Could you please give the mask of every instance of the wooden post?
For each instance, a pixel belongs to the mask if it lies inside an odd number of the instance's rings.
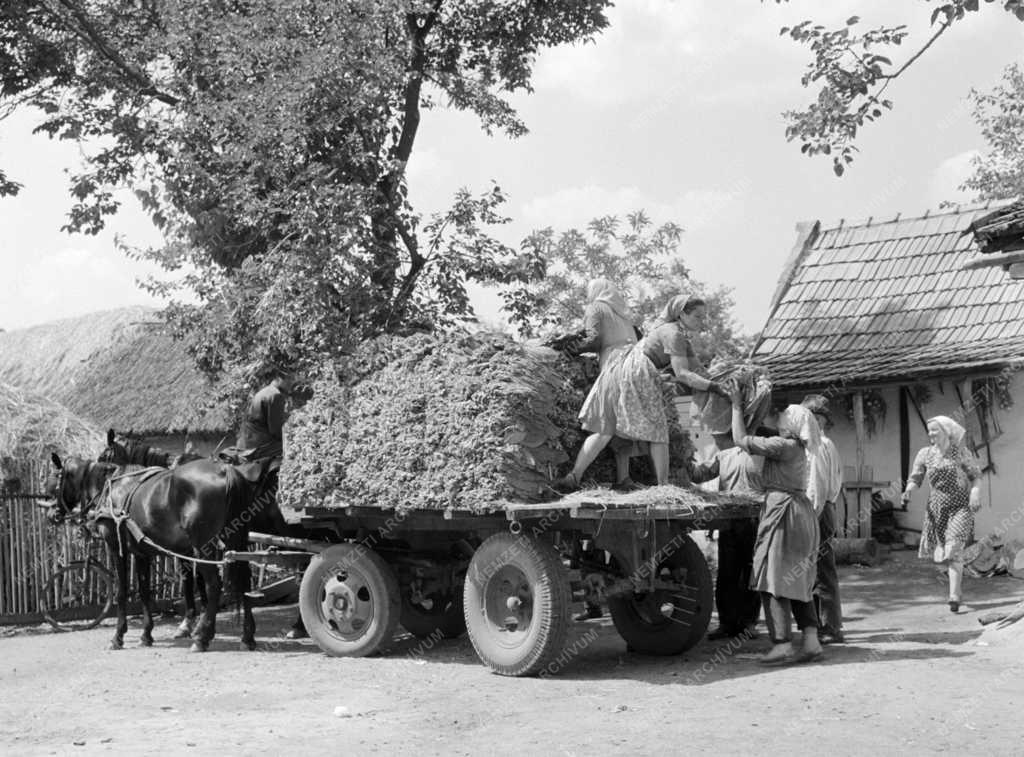
[[[853,410],[856,441],[856,469],[858,481],[862,480],[865,458],[865,430],[863,400],[863,393],[859,391],[854,394],[853,401]],[[856,536],[862,536],[864,526],[863,519],[863,506],[862,501],[863,489],[859,487],[856,491],[856,505],[857,531]],[[867,530],[870,537],[870,523]]]
[[[899,394],[899,417],[900,437],[901,491],[906,485],[910,471],[910,441],[908,395],[910,389],[906,386],[900,386],[898,390]]]

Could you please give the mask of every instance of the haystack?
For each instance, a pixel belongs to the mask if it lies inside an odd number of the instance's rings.
[[[301,510],[303,506],[340,507],[352,505],[393,508],[490,510],[500,501],[540,502],[554,498],[550,481],[567,471],[584,437],[576,417],[594,375],[585,364],[546,347],[523,345],[502,334],[461,334],[384,337],[367,343],[338,370],[342,378],[331,377],[315,383],[313,399],[290,419],[279,495],[283,506]],[[681,465],[690,448],[688,439],[679,428],[672,403],[665,399],[671,417],[673,460]],[[590,470],[597,479],[612,482],[613,467],[608,463]],[[688,483],[682,465],[673,469],[674,483]]]
[[[48,457],[51,452],[94,459],[103,448],[105,443],[103,434],[93,425],[70,412],[63,406],[40,395],[0,382],[0,487],[5,491],[23,487],[28,488],[37,483],[36,479],[49,464]],[[12,482],[20,482],[16,487]]]

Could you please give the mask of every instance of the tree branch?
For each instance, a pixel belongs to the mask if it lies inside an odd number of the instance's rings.
[[[898,77],[924,53],[951,25],[952,21],[948,20],[943,22],[941,26],[929,40],[909,59],[894,73],[885,75],[879,78],[894,79]]]
[[[88,43],[107,60],[112,63],[140,87],[138,94],[151,97],[172,106],[178,105],[181,100],[171,95],[160,91],[146,74],[130,64],[123,56],[111,47],[91,22],[82,9],[72,0],[58,0],[59,4],[68,10],[76,20],[80,28],[72,26],[72,31],[78,36]]]

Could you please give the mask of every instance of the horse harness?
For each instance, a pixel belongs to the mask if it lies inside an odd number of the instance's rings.
[[[143,533],[140,527],[131,517],[129,512],[133,497],[143,484],[161,473],[171,473],[168,469],[160,467],[148,467],[107,478],[101,491],[87,505],[83,505],[82,516],[91,524],[102,518],[114,521],[118,542],[119,555],[125,555],[122,524],[138,542],[169,556],[195,563],[218,565],[226,564],[224,560],[207,560],[180,554],[162,547]],[[128,492],[116,504],[112,484],[129,478],[136,478]],[[101,507],[92,509],[100,497],[104,498]],[[217,539],[219,545],[222,549],[224,544]]]

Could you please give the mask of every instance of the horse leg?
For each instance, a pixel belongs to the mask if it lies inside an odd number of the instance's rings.
[[[179,561],[180,584],[185,606],[185,614],[173,637],[175,639],[188,638],[192,632],[196,622],[196,612],[194,591],[195,578],[192,564],[186,561]]]
[[[136,566],[138,574],[138,583],[143,612],[143,629],[140,639],[142,646],[151,647],[153,643],[152,631],[154,623],[153,616],[151,584],[151,560],[149,556],[136,555]]]
[[[256,649],[255,632],[255,622],[253,617],[251,600],[247,594],[251,586],[251,567],[248,562],[242,561],[232,566],[235,571],[234,589],[238,594],[238,599],[241,603],[243,615],[242,633],[240,642],[242,649],[252,651]]]
[[[191,652],[206,652],[215,633],[216,617],[220,602],[221,584],[218,567],[212,565],[200,564],[198,570],[204,582],[206,588],[207,600],[199,620],[192,634],[193,641]]]
[[[116,595],[117,611],[117,621],[114,634],[109,647],[112,651],[122,649],[124,636],[127,630],[127,609],[129,570],[128,556],[120,552],[120,546],[115,527],[107,525],[101,521],[99,529],[107,545],[108,553],[112,556],[117,577],[117,591]]]

